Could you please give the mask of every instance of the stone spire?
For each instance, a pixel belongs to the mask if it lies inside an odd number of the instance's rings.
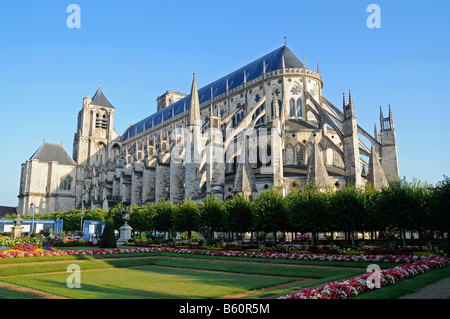
[[[384,187],[388,187],[389,185],[382,167],[380,162],[378,153],[375,148],[375,147],[372,146],[370,159],[369,162],[369,170],[367,176],[367,181],[372,184],[372,185],[375,189],[379,190]]]
[[[383,120],[383,115],[382,108],[380,105],[380,129],[383,130],[383,122],[382,124]]]
[[[202,173],[200,169],[201,168],[202,154],[202,145],[200,109],[200,106],[196,81],[195,74],[194,74],[191,92],[187,127],[188,131],[185,140],[185,199],[195,199],[201,197],[202,192],[201,187],[201,177]]]
[[[318,145],[314,140],[312,152],[308,160],[307,175],[307,183],[313,183],[321,189],[325,189],[326,187],[330,185],[330,182],[328,174],[321,156],[319,150]]]
[[[243,140],[244,140],[239,161],[236,173],[234,182],[233,191],[235,195],[241,194],[247,198],[253,194],[258,192],[256,185],[256,182],[251,165],[249,163],[247,151],[247,136],[243,133]]]
[[[359,146],[358,127],[356,117],[354,111],[354,106],[352,96],[350,91],[349,97],[349,101],[348,105],[344,105],[343,111],[344,115],[344,120],[342,125],[342,129],[344,137],[342,142],[343,146],[344,156],[345,174],[347,183],[353,182],[357,188],[362,188],[363,186],[361,178],[360,155],[359,150]]]
[[[393,120],[393,116],[391,108],[391,106],[389,103],[389,116],[390,128],[391,130],[394,129]]]
[[[196,81],[195,72],[193,75],[193,79],[190,98],[190,103],[188,119],[188,126],[192,126],[196,125],[201,126],[200,107],[199,99]]]
[[[349,105],[348,103],[349,108],[348,108],[349,110],[349,114],[351,118],[352,115],[353,117],[355,113],[354,110],[354,105],[352,95],[350,90],[349,93]]]

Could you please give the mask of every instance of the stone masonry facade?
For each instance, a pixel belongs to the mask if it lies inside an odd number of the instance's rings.
[[[44,143],[33,156],[22,165],[19,199],[19,213],[29,215],[31,202],[40,213],[89,208],[108,209],[119,203],[143,205],[163,199],[179,202],[189,198],[199,202],[211,193],[224,201],[238,194],[253,198],[274,185],[286,194],[311,182],[322,188],[338,189],[350,183],[362,188],[368,182],[380,189],[399,177],[396,139],[391,107],[387,118],[380,114],[380,132],[376,127],[373,136],[358,125],[352,94],[344,95],[342,107],[337,107],[322,95],[323,83],[319,67],[314,71],[306,67],[306,63],[299,60],[286,45],[214,82],[198,89],[195,74],[190,95],[169,91],[157,98],[157,112],[131,126],[120,136],[113,128],[115,107],[107,100],[100,87],[93,98],[85,97],[79,112],[77,130],[74,136],[73,155],[69,156],[61,145]]]

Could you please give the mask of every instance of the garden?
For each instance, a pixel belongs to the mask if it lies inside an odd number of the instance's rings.
[[[415,182],[409,183],[402,180],[379,192],[369,188],[363,191],[350,186],[335,192],[321,192],[312,186],[284,197],[275,189],[268,190],[252,201],[239,196],[224,202],[212,196],[199,204],[189,200],[176,204],[166,200],[144,206],[133,206],[129,224],[133,229],[133,236],[129,241],[117,247],[117,231],[123,223],[120,205],[105,212],[97,210],[83,212],[84,219],[106,222],[103,234],[96,242],[82,240],[80,211],[58,212],[58,217],[64,220],[64,231],[59,233],[44,232],[13,238],[7,234],[0,236],[0,286],[5,288],[0,297],[26,298],[32,296],[55,298],[115,298],[120,294],[127,298],[232,298],[315,299],[382,298],[396,298],[449,276],[448,212],[449,184],[448,178],[434,187]],[[83,279],[81,289],[68,289],[66,285],[66,267],[72,263],[80,266]],[[366,270],[372,265],[380,266],[378,287],[372,283],[373,274]],[[51,220],[57,213],[39,216]],[[25,293],[18,293],[18,286],[27,289]],[[400,291],[400,281],[409,287]]]

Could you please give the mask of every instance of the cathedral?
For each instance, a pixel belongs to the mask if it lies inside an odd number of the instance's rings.
[[[307,68],[304,57],[301,62],[288,47],[284,46],[199,89],[194,73],[190,95],[169,90],[157,98],[157,112],[129,126],[125,132],[118,134],[113,128],[115,108],[105,96],[100,87],[92,98],[86,96],[83,100],[74,137],[72,157],[61,145],[44,142],[28,161],[22,163],[18,212],[29,215],[31,203],[38,214],[75,209],[108,209],[120,203],[143,205],[163,199],[179,202],[189,198],[198,202],[212,193],[223,201],[239,194],[251,199],[274,185],[286,194],[311,182],[322,188],[338,189],[350,183],[361,188],[370,183],[377,189],[388,186],[389,182],[399,178],[396,138],[391,107],[386,118],[380,109],[380,131],[375,127],[373,136],[357,124],[352,93],[344,94],[342,106],[337,107],[322,95],[323,82],[318,64],[316,71]]]

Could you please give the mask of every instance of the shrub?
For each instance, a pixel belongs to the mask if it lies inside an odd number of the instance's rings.
[[[110,211],[107,218],[101,239],[99,243],[99,248],[116,248],[117,246],[117,242],[116,242],[114,223],[111,211]]]

